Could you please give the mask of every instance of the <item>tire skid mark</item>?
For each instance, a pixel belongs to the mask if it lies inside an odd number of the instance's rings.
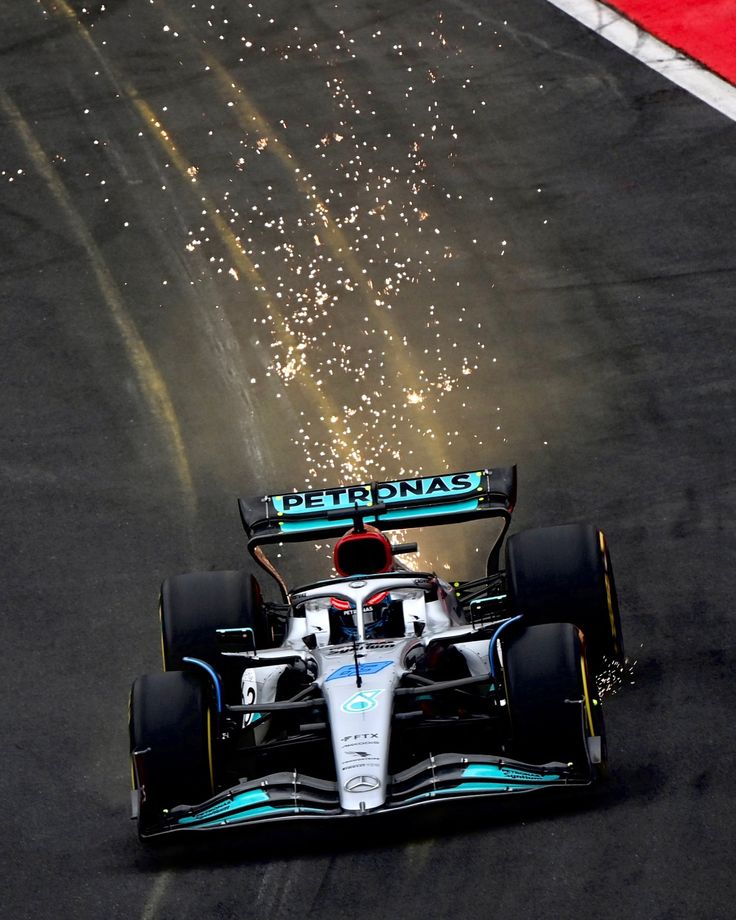
[[[424,868],[430,860],[436,840],[432,839],[408,844],[405,849],[406,855],[406,862],[411,873],[418,875],[423,872]]]
[[[172,873],[168,870],[162,870],[156,877],[140,916],[140,920],[154,920],[158,915],[158,909],[168,886]]]
[[[290,874],[287,872],[283,872],[283,866],[278,864],[270,863],[265,866],[262,872],[255,899],[255,905],[262,909],[271,916],[276,905],[277,893],[280,887],[282,880],[285,879],[287,885]]]
[[[10,96],[0,87],[0,107],[16,131],[37,171],[44,181],[86,254],[101,293],[125,346],[129,360],[135,372],[139,386],[152,413],[159,421],[167,435],[179,480],[192,511],[197,507],[190,467],[176,412],[165,381],[126,307],[115,280],[85,221],[77,210],[65,186],[54,170],[45,152]]]

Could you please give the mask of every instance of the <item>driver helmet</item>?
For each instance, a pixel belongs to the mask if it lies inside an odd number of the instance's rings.
[[[366,638],[384,638],[388,636],[389,624],[389,612],[390,596],[388,591],[380,591],[363,603],[363,617],[364,631]]]
[[[390,595],[386,590],[377,592],[363,603],[363,617],[364,635],[366,639],[387,638],[390,628],[389,613]],[[332,626],[332,641],[337,642],[358,639],[357,611],[349,600],[332,596],[330,600],[330,619]]]

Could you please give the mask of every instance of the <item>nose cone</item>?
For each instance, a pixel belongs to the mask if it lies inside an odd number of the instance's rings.
[[[371,661],[366,655],[361,661],[361,687],[357,686],[354,662],[335,669],[326,679],[323,686],[330,722],[341,806],[344,810],[359,813],[380,807],[387,800],[388,760],[394,689],[397,683],[396,668],[393,661]]]

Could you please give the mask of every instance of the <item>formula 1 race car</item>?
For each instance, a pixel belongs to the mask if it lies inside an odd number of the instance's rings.
[[[163,581],[160,606],[164,671],[136,679],[130,699],[130,743],[133,777],[133,813],[142,839],[284,819],[331,818],[395,811],[433,802],[588,786],[603,773],[606,762],[604,725],[595,679],[612,663],[623,664],[622,636],[610,558],[603,533],[592,526],[573,524],[523,531],[505,540],[505,569],[499,561],[516,496],[516,470],[514,466],[239,500],[250,553],[278,582],[283,602],[264,603],[256,579],[238,570],[181,574]],[[486,574],[475,581],[447,582],[432,572],[412,571],[396,557],[416,550],[416,544],[392,545],[384,531],[472,521],[478,518],[499,518],[502,531],[489,551]],[[336,576],[290,591],[261,548],[266,544],[333,539]]]

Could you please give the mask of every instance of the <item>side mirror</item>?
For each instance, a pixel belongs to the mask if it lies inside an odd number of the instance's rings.
[[[225,628],[216,630],[216,641],[219,649],[223,651],[256,653],[256,647],[254,634],[251,628],[246,627],[244,628]]]

